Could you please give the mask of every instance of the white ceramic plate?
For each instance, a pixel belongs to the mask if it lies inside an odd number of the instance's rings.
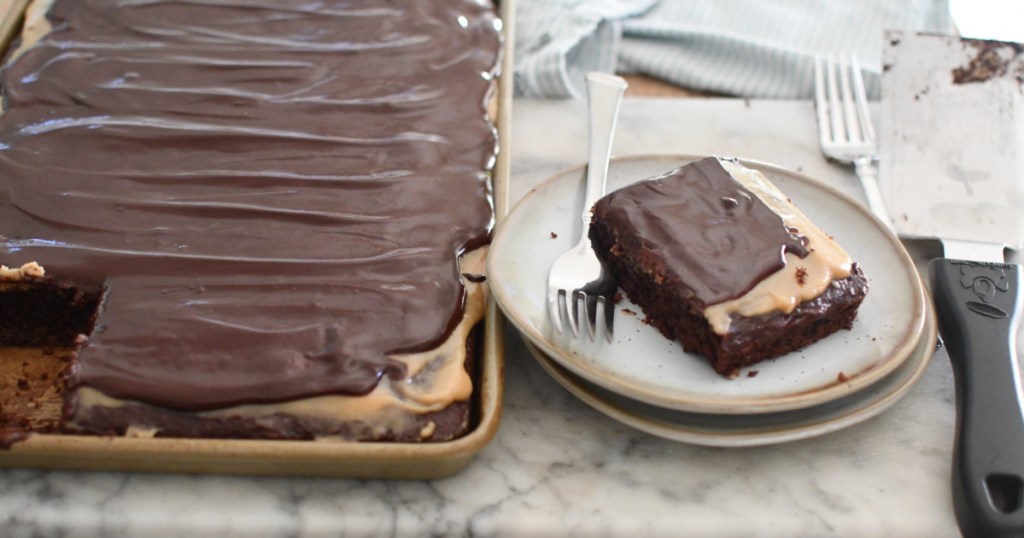
[[[640,309],[625,299],[616,310],[614,341],[579,339],[555,332],[548,318],[545,295],[548,271],[555,258],[578,241],[581,225],[584,167],[561,172],[529,192],[500,224],[489,252],[488,273],[492,291],[509,319],[527,339],[561,366],[585,380],[629,398],[663,408],[711,414],[748,414],[776,412],[804,408],[841,398],[873,384],[900,366],[916,347],[924,325],[926,304],[922,285],[911,260],[897,238],[860,205],[835,190],[806,176],[764,163],[743,161],[747,166],[758,169],[794,201],[809,218],[837,240],[862,267],[871,287],[852,330],[839,332],[800,351],[753,366],[731,381],[715,374],[703,357],[689,354],[641,321]],[[662,173],[701,157],[693,156],[640,156],[614,159],[609,168],[608,191]]]
[[[933,315],[929,314],[922,337],[908,359],[887,376],[864,389],[824,404],[796,410],[754,415],[714,415],[677,411],[653,406],[627,398],[588,382],[563,368],[529,342],[525,345],[547,372],[567,390],[595,409],[620,422],[653,435],[677,441],[708,446],[729,447],[757,446],[798,440],[825,434],[860,423],[881,413],[905,396],[924,373],[935,351],[936,327]]]

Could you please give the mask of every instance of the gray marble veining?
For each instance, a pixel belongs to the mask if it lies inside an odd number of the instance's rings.
[[[946,356],[939,354],[908,396],[880,416],[847,429],[802,441],[756,448],[724,449],[686,445],[650,436],[613,421],[574,398],[546,375],[510,328],[507,345],[505,413],[496,439],[458,476],[436,481],[382,481],[60,472],[0,470],[0,536],[322,536],[438,535],[453,536],[563,535],[634,536],[958,536],[948,488],[954,418],[952,377]],[[811,103],[727,99],[625,100],[612,154],[711,153],[765,160],[818,178],[853,196],[861,196],[850,170],[827,163],[818,151]],[[512,196],[516,199],[554,171],[583,162],[586,142],[584,103],[563,101],[517,101],[514,110]]]

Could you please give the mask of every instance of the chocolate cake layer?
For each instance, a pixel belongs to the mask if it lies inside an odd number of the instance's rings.
[[[850,328],[867,291],[867,282],[858,266],[827,236],[809,222],[790,202],[758,173],[733,162],[708,157],[649,180],[642,181],[609,194],[595,204],[590,235],[597,254],[604,259],[630,299],[643,309],[648,322],[669,338],[681,342],[686,351],[705,355],[719,374],[734,377],[742,367],[801,348],[840,329]]]
[[[94,329],[78,352],[68,381],[69,389],[90,388],[112,398],[181,411],[203,411],[247,404],[267,404],[325,395],[362,395],[374,391],[381,379],[405,380],[409,368],[395,356],[428,350],[442,344],[462,318],[465,294],[457,256],[487,242],[492,221],[488,173],[496,152],[495,132],[485,113],[499,54],[499,26],[490,5],[469,0],[422,0],[307,3],[295,1],[209,2],[67,0],[56,2],[47,14],[53,29],[6,66],[0,78],[7,108],[0,120],[0,262],[13,267],[34,261],[45,268],[48,281],[102,290]]]

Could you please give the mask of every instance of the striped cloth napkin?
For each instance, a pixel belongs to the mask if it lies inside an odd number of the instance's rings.
[[[547,98],[582,97],[584,73],[591,70],[648,75],[693,90],[756,98],[810,98],[813,90],[813,58],[818,54],[856,55],[861,63],[869,97],[879,97],[883,30],[898,29],[951,33],[953,28],[946,0],[517,0],[515,89],[518,96]]]

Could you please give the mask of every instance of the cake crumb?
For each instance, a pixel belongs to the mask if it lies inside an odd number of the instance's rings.
[[[801,286],[805,286],[808,273],[807,268],[800,266],[802,267],[797,267],[795,274],[797,283]]]
[[[158,432],[158,428],[136,425],[129,425],[126,429],[124,436],[128,438],[141,438],[146,439],[151,438],[155,438]]]
[[[759,374],[759,370],[749,370],[747,373],[747,377],[750,378],[756,377]]]
[[[837,380],[840,382],[844,383],[850,380],[849,379],[849,378],[844,372],[840,371],[837,376]]]
[[[556,239],[558,236],[558,234],[554,232],[550,232],[550,236],[552,239]]]
[[[436,425],[433,421],[429,421],[421,430],[420,434],[421,438],[426,439],[432,436],[436,429]]]
[[[627,308],[623,308],[622,311],[624,314],[632,316],[636,316],[637,314],[636,312],[631,309]]]
[[[45,269],[37,263],[33,261],[25,264],[18,268],[10,268],[5,265],[0,265],[0,281],[20,281],[26,278],[43,278],[45,275]]]
[[[734,368],[725,373],[726,378],[731,380],[735,379],[739,376],[740,372],[738,368]]]
[[[45,269],[37,263],[33,261],[22,266],[21,269],[24,275],[36,278],[41,278],[45,276]]]
[[[616,292],[616,293],[613,300],[617,304],[623,300],[623,294],[620,292]]]

